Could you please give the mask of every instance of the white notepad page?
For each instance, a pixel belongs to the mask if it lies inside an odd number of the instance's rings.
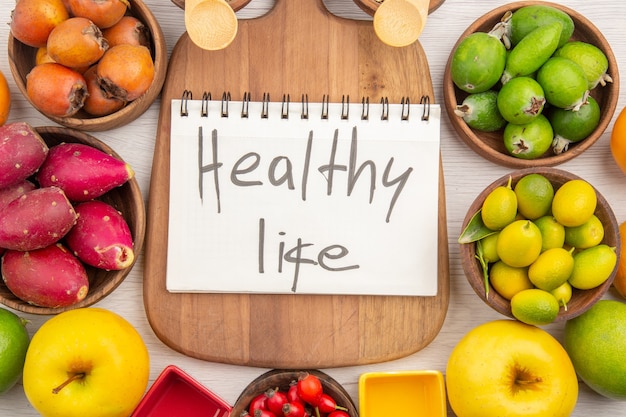
[[[440,109],[436,104],[369,104],[367,121],[362,118],[362,103],[308,103],[308,113],[302,103],[173,100],[171,121],[170,194],[166,287],[169,292],[226,292],[230,293],[390,295],[431,296],[437,295]],[[422,120],[422,114],[429,114],[428,120]]]

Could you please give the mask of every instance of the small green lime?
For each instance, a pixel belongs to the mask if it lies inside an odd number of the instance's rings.
[[[549,292],[539,289],[534,288],[521,291],[514,296],[511,300],[511,312],[515,318],[524,323],[538,326],[545,325],[552,323],[558,315],[560,308],[557,299]]]
[[[456,115],[460,117],[473,129],[486,132],[493,132],[501,129],[505,126],[506,121],[499,112],[497,105],[497,99],[498,93],[492,90],[481,92],[468,95],[463,101],[461,105],[457,106],[454,111]]]
[[[528,220],[516,220],[505,227],[501,231],[497,241],[497,252],[501,260],[510,266],[517,267],[523,267],[531,265],[537,258],[541,251],[542,242],[541,233],[535,224]]]
[[[543,114],[538,114],[530,123],[524,124],[518,124],[508,123],[504,130],[504,145],[510,155],[522,159],[535,159],[545,154],[550,148],[553,138],[553,130],[549,121]]]
[[[8,310],[0,308],[0,394],[4,393],[14,386],[21,376],[23,370],[26,353],[30,342],[30,339],[25,327],[25,321],[12,312]]]
[[[453,52],[451,59],[450,71],[451,79],[458,88],[469,93],[477,93],[491,89],[499,80],[504,68],[506,60],[506,49],[503,43],[496,37],[484,32],[474,32],[462,40],[461,40]]]
[[[508,186],[499,186],[494,189],[488,194],[483,203],[481,211],[482,220],[485,226],[490,229],[496,231],[501,229],[512,222],[515,218],[517,213],[517,201],[514,191]]]
[[[602,244],[583,250],[574,254],[574,268],[568,282],[575,288],[584,290],[594,288],[602,284],[609,278],[615,267],[617,262],[617,257],[615,249],[605,244]]]
[[[519,268],[510,266],[501,261],[499,261],[493,264],[489,272],[489,281],[493,288],[503,297],[509,300],[516,294],[523,290],[533,288],[533,285],[528,276],[528,267],[523,267]]]
[[[536,173],[532,173],[524,176],[518,181],[514,188],[518,203],[518,212],[523,216],[528,219],[534,220],[549,213],[554,195],[554,188],[551,182],[543,175]]]
[[[491,263],[497,262],[499,259],[496,248],[497,240],[500,232],[496,232],[485,237],[480,240],[483,254],[483,258],[486,262]]]
[[[598,245],[604,239],[604,227],[598,216],[592,215],[590,219],[582,225],[575,227],[565,227],[565,243],[570,246],[579,249],[586,249]]]
[[[573,296],[572,286],[566,281],[560,286],[550,292],[557,300],[560,306],[566,311],[568,310],[568,304]]]
[[[557,288],[567,281],[573,271],[574,265],[574,261],[571,252],[563,248],[553,248],[542,252],[536,260],[529,266],[528,274],[530,281],[538,288],[547,291],[551,291]]]
[[[542,251],[552,248],[558,248],[563,247],[565,239],[565,230],[564,226],[557,222],[555,218],[551,215],[547,215],[533,221],[540,231],[542,236]]]

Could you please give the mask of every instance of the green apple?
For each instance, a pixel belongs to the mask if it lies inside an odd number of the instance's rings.
[[[33,335],[26,357],[23,375],[23,386],[28,401],[43,417],[125,417],[130,415],[141,399],[147,386],[149,377],[149,354],[142,338],[132,325],[122,317],[108,310],[97,308],[79,308],[61,313],[45,322]]]
[[[581,315],[570,320],[566,323],[564,337],[564,345],[580,378],[592,389],[602,395],[610,398],[626,400],[626,304],[612,300],[600,300],[588,310]]]
[[[578,396],[578,382],[574,368],[565,350],[557,340],[543,329],[512,320],[497,320],[482,324],[469,331],[454,348],[448,360],[446,372],[446,382],[449,401],[452,408],[458,417],[533,416],[565,417],[570,415],[574,409]]]
[[[21,318],[14,313],[6,309],[0,308],[0,395],[12,388],[17,382],[22,375],[23,368],[26,354],[30,340],[29,335],[25,327],[27,321]]]

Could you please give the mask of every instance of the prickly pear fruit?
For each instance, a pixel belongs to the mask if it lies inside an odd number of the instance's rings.
[[[20,182],[13,185],[2,188],[0,188],[0,208],[4,207],[12,201],[19,197],[25,193],[32,190],[36,188],[36,185],[26,179]]]
[[[23,251],[7,250],[2,258],[1,269],[3,279],[7,287],[15,296],[31,304],[43,307],[55,308],[72,305],[84,299],[89,289],[88,277],[84,266],[70,251],[61,244],[57,243],[37,250],[29,251]]]
[[[73,207],[61,189],[57,187],[45,187],[29,191],[0,209],[0,246],[9,249],[24,251],[39,249],[55,243],[60,239],[65,236],[75,223],[77,216]]]
[[[89,265],[106,270],[120,270],[128,267],[134,262],[134,256],[132,236],[128,225],[120,213],[113,206],[98,200],[79,203],[75,208],[78,215],[77,223],[66,236],[66,242],[68,246],[80,260]]]
[[[36,172],[45,160],[49,150],[47,145],[38,133],[28,124],[24,122],[16,122],[0,126],[0,188],[15,184],[27,178]]]
[[[122,185],[135,175],[129,164],[89,145],[77,143],[62,143],[50,148],[48,156],[40,168],[37,177],[41,186],[56,186],[62,189],[70,200],[74,202],[87,201],[99,197],[112,189]]]

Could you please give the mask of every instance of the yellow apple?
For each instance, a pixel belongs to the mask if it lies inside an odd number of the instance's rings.
[[[130,415],[141,399],[147,386],[149,377],[149,355],[143,339],[131,324],[119,315],[101,308],[80,308],[61,313],[45,322],[33,335],[26,357],[23,375],[23,385],[26,396],[33,407],[44,417],[125,417]]]
[[[513,320],[497,320],[482,324],[469,331],[454,348],[448,360],[446,375],[446,382],[449,401],[452,408],[458,417],[537,416],[566,417],[570,415],[574,409],[578,396],[578,383],[576,374],[568,355],[560,343],[545,330]]]

